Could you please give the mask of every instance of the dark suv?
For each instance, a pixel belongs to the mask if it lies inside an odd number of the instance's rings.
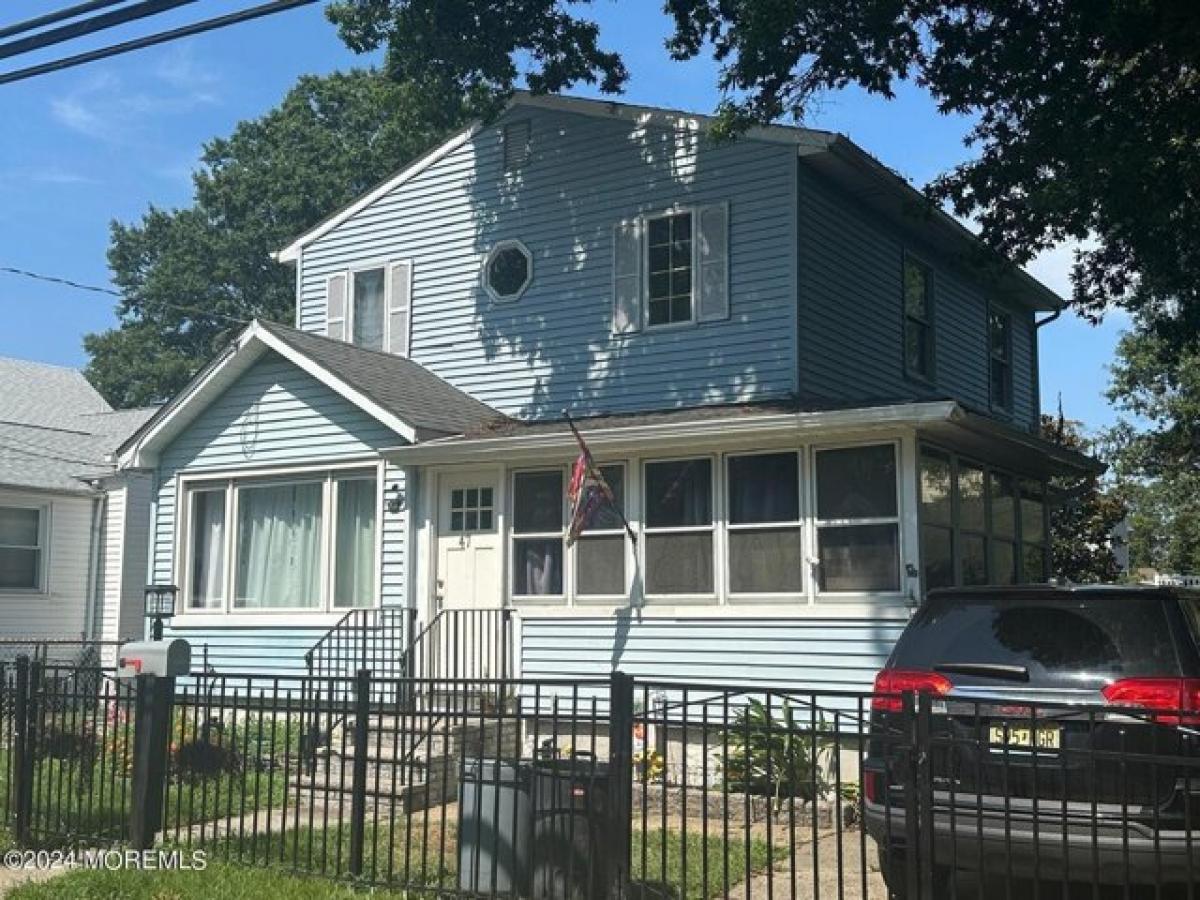
[[[936,890],[965,879],[1007,889],[1024,879],[1068,885],[1190,885],[1200,898],[1200,594],[1167,588],[1033,586],[932,591],[903,633],[876,681],[863,786],[867,830],[879,844],[882,875],[896,896],[915,883],[908,868],[919,868]]]

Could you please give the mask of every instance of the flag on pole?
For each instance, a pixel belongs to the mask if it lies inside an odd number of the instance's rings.
[[[580,452],[573,466],[568,488],[568,499],[570,510],[570,520],[566,542],[568,547],[572,546],[582,533],[593,521],[597,512],[607,504],[621,519],[631,539],[636,542],[636,536],[619,506],[613,492],[593,458],[585,442],[568,414],[564,411],[567,422],[579,445]]]

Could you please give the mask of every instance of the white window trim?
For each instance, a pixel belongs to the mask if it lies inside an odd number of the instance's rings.
[[[625,604],[627,600],[631,584],[629,558],[629,536],[623,525],[613,528],[585,529],[570,549],[571,565],[573,576],[571,584],[572,598],[576,604],[591,604],[610,605],[614,603]],[[617,537],[621,537],[623,541],[624,582],[625,586],[624,593],[614,594],[598,594],[581,592],[578,582],[578,574],[579,570],[576,558],[580,544],[589,538],[596,537]],[[623,512],[633,528],[637,529],[637,524],[629,518],[630,494],[629,474],[630,468],[624,460],[616,461],[597,462],[597,467],[601,469],[621,468],[622,472],[623,498]]]
[[[857,599],[865,596],[873,598],[901,598],[907,596],[905,588],[907,582],[905,540],[905,505],[902,487],[903,483],[904,457],[902,443],[898,438],[884,439],[866,439],[846,442],[814,444],[809,449],[811,456],[809,486],[810,496],[811,524],[809,539],[811,592],[817,602],[837,602],[846,598]],[[892,517],[876,517],[857,519],[835,519],[825,520],[819,518],[818,493],[817,454],[823,451],[849,449],[884,445],[892,446],[896,468],[896,514]],[[820,565],[819,546],[819,534],[822,527],[828,527],[894,524],[897,531],[897,550],[898,582],[896,590],[870,591],[822,591],[817,570]]]
[[[13,595],[30,596],[45,595],[49,593],[50,551],[50,534],[51,504],[6,501],[0,503],[0,508],[12,509],[33,510],[38,513],[38,547],[28,547],[24,545],[3,545],[7,548],[24,549],[36,549],[39,553],[39,566],[37,574],[37,584],[33,587],[16,587],[0,588],[0,595]]]
[[[508,503],[506,522],[507,538],[506,556],[507,566],[506,594],[513,603],[561,605],[568,602],[574,582],[573,554],[566,553],[565,542],[569,511],[565,489],[568,483],[569,469],[563,465],[546,464],[525,466],[509,468],[506,478]],[[562,486],[561,496],[560,527],[558,531],[532,532],[517,533],[515,529],[516,479],[521,474],[546,473],[553,471],[559,472]],[[562,567],[561,579],[563,591],[557,594],[518,594],[515,590],[516,564],[515,545],[518,540],[555,540],[560,540]]]
[[[361,473],[361,479],[376,478],[376,500],[380,495],[380,486],[385,476],[385,463],[375,458],[302,466],[253,468],[182,474],[177,479],[175,503],[174,580],[180,589],[179,615],[194,621],[230,618],[274,621],[281,616],[298,616],[320,618],[341,617],[353,609],[378,608],[382,601],[382,549],[386,520],[382,505],[377,503],[374,570],[375,578],[373,604],[363,607],[339,607],[334,605],[332,552],[336,534],[336,481],[352,478],[355,473]],[[322,481],[322,521],[319,604],[313,607],[238,608],[234,604],[236,569],[236,545],[238,488],[263,484],[310,483],[318,480]],[[191,495],[197,490],[225,490],[225,566],[222,604],[218,607],[191,607]]]
[[[721,523],[725,521],[724,503],[721,494],[720,453],[700,453],[696,454],[645,457],[640,460],[638,489],[642,499],[643,513],[639,543],[639,571],[643,573],[644,596],[647,603],[668,604],[711,604],[720,601],[725,580]],[[710,494],[711,522],[709,526],[681,526],[677,527],[649,526],[648,521],[648,504],[646,500],[646,482],[647,466],[658,463],[685,462],[706,459],[710,461]],[[713,557],[713,587],[710,593],[651,593],[646,580],[647,567],[646,550],[649,537],[660,534],[682,534],[686,533],[708,533],[712,534],[711,549]]]
[[[699,324],[697,309],[697,274],[699,270],[698,245],[699,205],[677,205],[669,208],[641,215],[641,249],[643,280],[641,287],[642,327],[644,331],[665,331],[692,328]],[[649,226],[652,221],[689,213],[691,217],[690,258],[689,319],[655,325],[650,323],[650,270],[649,257],[650,251]]]
[[[534,277],[534,257],[528,247],[519,239],[504,239],[494,243],[484,255],[480,272],[481,286],[493,302],[503,304],[515,303],[520,300],[532,284]],[[524,255],[527,265],[527,275],[521,286],[513,295],[502,295],[490,284],[489,273],[492,260],[500,253],[510,249],[517,249]]]
[[[723,555],[726,578],[724,585],[725,595],[730,603],[808,603],[808,588],[811,577],[811,567],[805,564],[805,559],[801,558],[801,589],[797,592],[735,592],[731,585],[729,554],[731,544],[729,534],[751,532],[757,530],[775,530],[792,528],[798,531],[801,537],[801,547],[807,552],[808,534],[815,526],[808,514],[806,499],[806,486],[809,468],[804,447],[794,448],[784,448],[730,451],[723,454],[722,472],[726,514],[723,519],[724,542]],[[731,459],[755,456],[780,455],[793,454],[797,458],[798,474],[798,520],[788,521],[735,524],[730,520],[728,494],[732,480],[730,474]]]

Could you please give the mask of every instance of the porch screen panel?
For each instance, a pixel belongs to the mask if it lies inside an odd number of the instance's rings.
[[[647,463],[645,467],[646,539],[646,587],[649,594],[671,595],[675,594],[710,595],[714,591],[712,473],[712,459],[696,459]]]
[[[920,471],[922,562],[925,588],[952,586],[955,582],[953,514],[953,467],[950,457],[934,450],[922,449]]]
[[[247,609],[292,608],[315,608],[320,604],[322,571],[321,552],[323,483],[289,483],[238,488],[238,522],[236,579],[234,606]]]
[[[823,450],[816,453],[819,578],[819,590],[823,592],[872,592],[900,590],[899,535],[896,450],[893,444],[883,444]]]
[[[337,508],[334,561],[335,575],[334,605],[340,608],[372,606],[375,599],[377,576],[376,560],[377,496],[375,479],[357,479],[337,480]]]
[[[517,596],[561,596],[563,592],[563,555],[564,487],[562,469],[519,473],[513,476],[513,541],[512,546],[513,594]]]
[[[803,590],[803,552],[799,496],[800,482],[798,453],[790,452],[729,457],[728,465],[728,563],[730,592],[737,594],[797,594]]]
[[[624,524],[617,511],[625,508],[625,482],[623,465],[600,466],[600,471],[613,493],[616,507],[604,503],[596,510],[590,524],[584,529],[575,545],[576,589],[580,596],[624,596],[626,592],[625,561],[626,541]]]
[[[191,493],[190,543],[191,549],[189,594],[188,598],[189,606],[196,609],[221,608],[225,595],[226,490],[222,488],[217,490],[198,490]]]

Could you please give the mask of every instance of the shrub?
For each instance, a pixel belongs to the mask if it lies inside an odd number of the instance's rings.
[[[824,715],[817,716],[815,730],[811,725],[804,727],[798,723],[792,705],[784,700],[778,714],[770,713],[761,701],[752,699],[737,715],[727,734],[727,754],[718,763],[724,780],[730,789],[774,798],[777,809],[784,798],[797,797],[809,802],[825,796],[830,787],[821,762],[833,744]]]

